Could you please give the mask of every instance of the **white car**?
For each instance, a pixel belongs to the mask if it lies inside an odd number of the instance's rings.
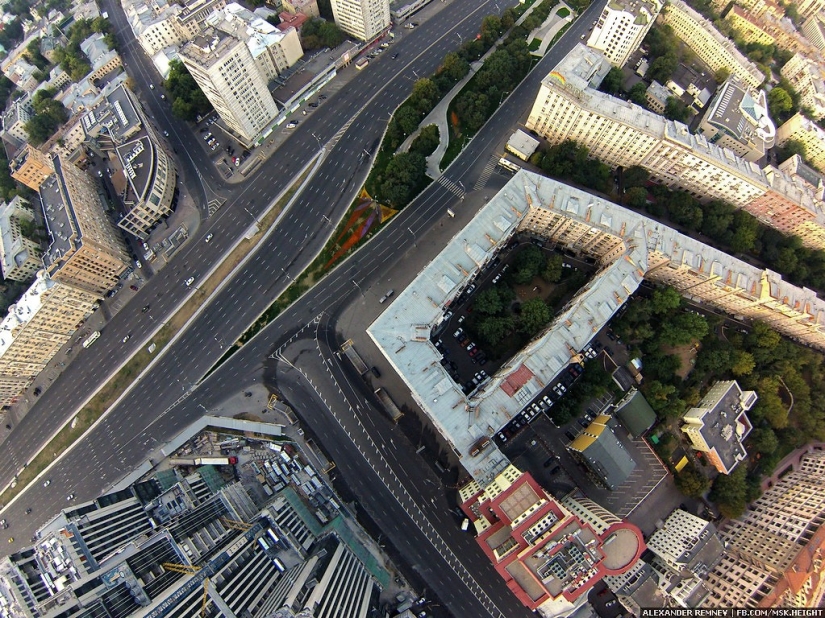
[[[194,284],[195,278],[196,277],[190,277],[185,281],[185,285],[188,287],[192,285],[193,282]]]
[[[51,479],[49,479],[44,482],[44,487],[48,487],[51,483]]]
[[[286,126],[287,129],[293,129],[297,127],[298,126],[298,122],[296,121],[290,121]]]
[[[131,334],[127,334],[122,340],[122,343],[124,343],[128,342],[131,337]]]
[[[67,501],[70,501],[74,499],[75,498],[75,494],[74,493],[67,495]]]
[[[209,243],[212,238],[213,238],[213,234],[211,233],[205,237],[205,242],[208,243]]]

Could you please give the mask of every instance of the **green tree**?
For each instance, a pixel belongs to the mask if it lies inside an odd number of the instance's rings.
[[[644,209],[647,204],[647,190],[641,187],[632,187],[626,191],[624,196],[626,204],[631,207],[637,209]]]
[[[713,201],[704,205],[702,224],[701,229],[702,233],[714,239],[719,240],[723,239],[727,234],[733,222],[735,209],[731,206],[723,202],[717,201]]]
[[[731,367],[731,371],[736,378],[740,378],[751,374],[755,367],[755,361],[753,355],[743,350],[736,350],[733,355],[733,363]]]
[[[477,293],[473,301],[473,311],[478,314],[485,315],[494,315],[500,313],[504,307],[499,291],[496,287],[489,287]]]
[[[662,314],[667,314],[671,313],[677,309],[682,305],[682,297],[673,287],[669,286],[655,289],[651,298],[650,306],[652,313],[657,315]]]
[[[666,54],[655,58],[651,64],[646,76],[649,79],[664,84],[671,78],[679,63],[676,53],[669,50]]]
[[[729,475],[719,474],[714,481],[708,498],[718,506],[721,514],[725,517],[733,519],[737,518],[744,513],[747,505],[746,501],[748,490],[746,479],[746,468],[745,464],[741,464]]]
[[[707,321],[704,317],[692,312],[681,312],[664,321],[659,334],[659,338],[664,344],[675,346],[686,345],[695,340],[702,340],[707,334],[709,329]]]
[[[541,277],[546,281],[550,283],[557,283],[561,278],[563,271],[563,257],[557,254],[553,254],[546,260],[544,269],[541,274]]]
[[[439,131],[437,125],[427,125],[421,129],[420,133],[413,141],[410,147],[410,151],[419,153],[423,156],[428,156],[434,152],[438,146],[439,142]]]
[[[457,82],[463,78],[468,72],[470,68],[469,63],[455,52],[449,52],[444,58],[439,72],[443,73],[448,76],[453,83]]]
[[[413,85],[410,101],[417,111],[423,115],[430,112],[438,101],[440,97],[440,93],[434,82],[428,78],[420,78]]]
[[[522,303],[519,318],[519,331],[531,337],[541,331],[550,321],[552,317],[552,312],[545,302],[540,298],[533,298]]]
[[[203,116],[207,114],[212,110],[212,106],[197,84],[181,61],[174,60],[169,63],[169,73],[164,85],[171,101],[173,114],[182,119],[192,121],[196,120],[198,115]]]
[[[528,283],[543,270],[545,258],[541,250],[534,245],[530,244],[523,248],[517,255],[514,262],[511,278],[514,283],[523,285]]]
[[[716,70],[714,74],[714,80],[717,84],[721,84],[727,81],[731,74],[729,68],[723,66]]]
[[[405,137],[413,133],[418,127],[422,117],[422,114],[411,107],[405,105],[398,109],[394,116],[395,121]]]
[[[478,322],[476,329],[477,333],[482,343],[487,346],[495,346],[513,330],[514,326],[513,318],[509,316],[486,316]]]
[[[623,77],[622,71],[617,67],[612,67],[603,79],[599,87],[599,90],[611,95],[616,95],[622,91]]]
[[[699,498],[704,495],[711,485],[709,479],[696,469],[693,464],[689,464],[675,474],[675,483],[677,488],[683,495],[693,498]]]
[[[644,82],[640,81],[632,86],[628,93],[628,98],[635,104],[643,107],[647,107],[647,91],[648,87]]]
[[[690,111],[687,105],[678,98],[671,96],[667,98],[664,112],[664,116],[669,119],[686,123],[690,116]]]
[[[379,193],[381,200],[395,208],[401,208],[407,205],[424,179],[426,167],[426,161],[420,153],[398,153],[391,159],[382,175]]]
[[[793,102],[789,93],[783,88],[776,86],[768,94],[768,106],[771,117],[775,119],[783,118],[793,107]]]
[[[781,163],[795,155],[799,155],[804,160],[807,156],[807,150],[805,144],[801,141],[792,139],[787,141],[783,146],[777,148],[777,159],[778,163]]]
[[[646,187],[650,179],[650,174],[646,169],[640,166],[630,166],[622,172],[622,179],[623,187],[627,189],[634,187]]]
[[[773,430],[768,427],[762,427],[752,430],[747,439],[748,453],[759,453],[763,455],[770,455],[777,451],[779,444],[778,438]]]
[[[753,216],[743,210],[739,210],[734,213],[734,231],[729,243],[730,247],[734,252],[745,253],[753,250],[759,233],[759,223]]]

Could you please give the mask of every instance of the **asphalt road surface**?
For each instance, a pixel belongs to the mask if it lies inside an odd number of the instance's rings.
[[[220,188],[231,199],[205,227],[216,235],[209,245],[197,239],[138,293],[137,298],[108,325],[101,339],[65,372],[17,427],[0,468],[0,478],[7,483],[55,426],[72,413],[110,369],[140,346],[144,333],[188,292],[182,282],[205,271],[251,222],[243,207],[257,214],[273,194],[288,184],[287,177],[318,152],[318,140],[326,144],[346,124],[339,142],[329,150],[309,187],[244,268],[223,287],[164,356],[88,435],[50,470],[51,486],[33,485],[4,514],[12,524],[7,533],[17,539],[10,549],[23,545],[37,525],[66,504],[66,496],[73,492],[81,500],[93,497],[141,463],[149,452],[230,394],[264,378],[264,372],[280,371],[269,356],[317,317],[332,321],[345,305],[378,281],[409,281],[412,272],[405,260],[429,260],[417,243],[437,221],[443,223],[445,208],[470,208],[471,198],[459,203],[453,186],[473,187],[495,150],[533,101],[542,77],[576,44],[605,4],[592,5],[504,104],[448,170],[449,183],[435,182],[365,247],[294,304],[199,386],[192,388],[253,319],[265,309],[312,258],[331,231],[323,216],[336,220],[367,173],[367,161],[358,155],[380,137],[389,114],[408,93],[412,70],[424,75],[433,71],[445,53],[455,47],[454,30],[466,36],[474,32],[489,6],[454,0],[434,19],[427,21],[396,45],[397,60],[385,54],[331,99],[325,113],[308,118],[255,178],[241,186]],[[459,616],[472,606],[474,615],[527,615],[488,565],[479,566],[481,553],[468,536],[458,533],[455,521],[443,517],[445,497],[411,482],[404,471],[410,460],[387,458],[387,464],[444,542],[446,551],[435,541],[411,557],[430,586],[444,588],[439,582],[450,582]],[[389,482],[364,469],[387,427],[369,426],[348,440],[342,437],[340,428],[358,426],[359,416],[346,405],[338,408],[339,421],[328,410],[312,405],[314,417],[308,420],[312,432],[327,431],[333,439],[318,439],[340,464],[343,457],[352,467],[344,476],[362,500],[370,495],[391,510],[383,520],[370,507],[370,514],[378,521],[393,520],[412,530],[419,525],[396,510],[404,506],[384,495]],[[279,387],[303,402],[307,398],[305,381],[294,372],[276,373]],[[456,582],[450,553],[472,569],[474,580]],[[359,405],[368,401],[354,392],[345,398]],[[134,334],[128,345],[119,342],[128,331]],[[139,313],[144,304],[151,304],[151,312]],[[24,518],[23,510],[32,507],[33,515]]]

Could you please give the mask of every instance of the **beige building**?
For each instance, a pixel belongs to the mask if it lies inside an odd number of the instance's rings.
[[[331,4],[335,22],[344,32],[357,39],[369,42],[391,26],[391,18],[389,0],[331,0]]]
[[[27,222],[33,225],[34,219],[34,213],[30,203],[21,197],[17,196],[9,202],[0,204],[0,263],[3,279],[24,282],[32,278],[35,273],[42,267],[41,259],[42,253],[39,243],[24,235],[21,222]]]
[[[176,26],[176,17],[183,10],[181,6],[175,3],[159,2],[148,3],[143,0],[137,0],[131,3],[123,2],[124,13],[137,40],[145,52],[150,58],[165,48],[180,44],[185,40]]]
[[[681,39],[696,53],[697,57],[713,71],[725,68],[737,76],[750,87],[755,88],[765,81],[765,77],[758,67],[737,50],[733,42],[718,31],[713,24],[681,0],[669,0],[662,12],[663,21],[671,26],[677,36]]]
[[[764,30],[748,12],[736,5],[732,5],[724,19],[735,31],[740,38],[747,43],[756,43],[764,45],[771,45],[775,43],[774,37]]]
[[[131,263],[126,247],[117,227],[110,220],[94,182],[87,174],[73,165],[64,163],[59,157],[54,157],[55,174],[41,185],[40,196],[51,242],[44,259],[44,265],[50,276],[60,282],[101,296],[117,284],[120,277]]]
[[[59,283],[49,277],[41,270],[34,283],[15,304],[10,307],[7,315],[0,323],[0,405],[11,405],[42,370],[55,354],[68,342],[82,320],[91,313],[99,297],[90,292]]]
[[[821,12],[825,9],[825,0],[800,0],[796,4],[798,13],[801,18],[806,19]]]
[[[758,498],[740,518],[727,522],[719,534],[728,547],[722,562],[708,574],[705,581],[711,593],[707,600],[707,607],[821,607],[825,582],[821,576],[825,552],[825,451],[815,450],[802,456],[798,465],[789,464],[775,483]]]
[[[681,431],[687,436],[695,450],[702,452],[719,473],[728,474],[748,455],[743,443],[753,427],[746,414],[756,402],[757,396],[754,391],[742,391],[736,381],[721,381],[713,385],[697,406],[690,409],[683,414]]]
[[[797,52],[780,70],[781,75],[787,79],[799,96],[799,109],[809,108],[814,118],[822,118],[825,114],[825,73],[821,57],[809,57]]]
[[[320,17],[320,13],[316,0],[282,0],[282,6],[283,10],[291,14],[302,14],[309,18],[315,18]]]
[[[35,191],[38,191],[42,182],[50,175],[54,173],[54,169],[50,157],[39,150],[27,144],[22,150],[15,155],[9,163],[11,171],[11,175],[14,179]]]
[[[749,94],[740,83],[737,89],[732,80],[717,98],[700,127],[713,133],[710,137],[691,134],[685,125],[665,119],[626,101],[602,93],[594,89],[604,75],[606,63],[600,63],[600,52],[578,45],[544,80],[525,126],[554,144],[571,139],[587,147],[592,156],[613,167],[638,165],[647,169],[654,179],[668,186],[683,189],[701,200],[718,199],[749,211],[765,223],[785,233],[797,234],[809,248],[825,248],[825,215],[821,199],[808,187],[792,181],[776,170],[768,174],[753,163],[716,144],[738,145],[740,152],[752,148],[758,154],[772,145],[775,131],[765,109],[765,96],[760,93]],[[715,123],[711,121],[716,113],[721,114]]]
[[[802,32],[810,44],[821,51],[825,49],[825,13],[819,12],[805,20],[802,26]]]
[[[29,138],[25,128],[26,123],[30,120],[33,114],[33,110],[30,98],[26,97],[11,103],[2,118],[3,132],[18,141],[20,145],[27,142]]]
[[[176,28],[183,40],[191,40],[202,30],[207,19],[213,12],[222,10],[226,5],[226,0],[195,0],[183,4],[183,10],[176,15],[174,23]]]
[[[180,50],[180,57],[229,130],[246,145],[252,144],[260,134],[278,114],[278,108],[268,89],[268,81],[278,73],[276,58],[280,57],[259,37],[251,36],[248,43],[216,28],[208,28]],[[281,39],[279,30],[271,26],[274,31],[269,33],[273,48],[278,48]],[[230,23],[244,26],[232,16],[226,16]]]
[[[800,113],[797,113],[777,129],[777,146],[783,146],[790,140],[798,141],[805,146],[805,159],[820,171],[825,171],[825,131]]]
[[[626,63],[629,57],[639,46],[661,10],[662,4],[657,0],[615,0],[607,3],[600,16],[587,41],[587,45],[602,52],[607,60],[616,66],[621,67]]]
[[[132,235],[144,240],[148,237],[150,232],[161,219],[172,214],[172,202],[176,179],[175,166],[163,149],[157,147],[158,141],[146,135],[117,147],[116,151],[122,164],[128,185],[122,200],[127,213],[122,218],[117,225]]]

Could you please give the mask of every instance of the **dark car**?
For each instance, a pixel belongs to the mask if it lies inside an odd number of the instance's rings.
[[[150,305],[145,305],[141,310],[142,313],[146,313],[150,308]]]
[[[138,286],[137,286],[133,284],[129,286],[130,290],[134,291],[138,291]]]
[[[376,366],[372,366],[370,370],[375,377],[379,378],[381,377],[381,373],[380,372]]]
[[[565,436],[572,441],[573,440],[575,440],[576,436],[575,434],[574,434],[569,430],[565,432]]]

